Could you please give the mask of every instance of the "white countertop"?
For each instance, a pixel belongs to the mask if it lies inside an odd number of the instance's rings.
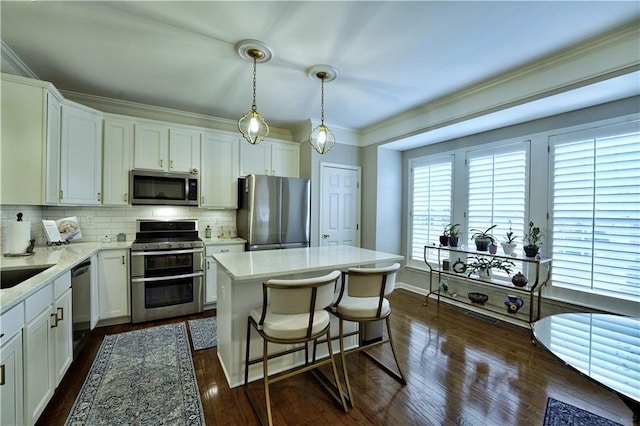
[[[271,250],[233,253],[213,254],[219,266],[233,279],[237,281],[241,280],[260,279],[306,272],[323,271],[333,268],[339,269],[356,265],[368,265],[379,262],[394,262],[404,260],[404,256],[348,246],[333,246],[329,247],[315,247],[295,249]]]
[[[73,242],[69,245],[53,246],[37,246],[34,250],[34,254],[30,256],[9,257],[0,256],[0,268],[4,270],[22,269],[34,267],[51,266],[50,268],[9,289],[0,289],[0,315],[36,291],[45,283],[50,281],[99,251],[104,250],[129,249],[133,241],[107,243],[97,242]],[[228,239],[211,238],[203,240],[206,245],[237,244],[245,244],[245,240],[240,238]]]
[[[34,254],[30,256],[14,257],[0,257],[0,268],[6,270],[45,266],[51,265],[50,268],[9,289],[0,289],[0,314],[11,308],[39,289],[43,284],[55,278],[94,254],[101,250],[129,249],[132,241],[107,243],[95,242],[74,242],[68,245],[54,246],[38,246],[34,248]]]

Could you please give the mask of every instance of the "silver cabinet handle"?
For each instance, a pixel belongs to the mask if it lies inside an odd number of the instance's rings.
[[[126,193],[124,193],[124,202],[128,202],[128,194]]]
[[[58,307],[57,310],[60,314],[59,318],[57,314],[56,315],[56,322],[64,320],[64,308],[62,307]]]
[[[97,201],[101,201],[101,194],[99,191],[97,194]]]
[[[0,386],[5,385],[5,366],[6,365],[2,364],[0,366]]]

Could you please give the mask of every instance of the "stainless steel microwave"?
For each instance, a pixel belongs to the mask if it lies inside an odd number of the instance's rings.
[[[198,175],[189,173],[158,172],[134,169],[130,171],[130,193],[132,205],[171,205],[198,206]]]

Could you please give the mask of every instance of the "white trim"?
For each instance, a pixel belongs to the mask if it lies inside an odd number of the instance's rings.
[[[357,197],[357,217],[358,223],[356,247],[361,247],[362,218],[361,209],[362,187],[361,183],[362,181],[361,175],[362,171],[360,166],[355,166],[336,163],[320,162],[320,168],[319,191],[320,197],[319,201],[318,222],[318,246],[321,246],[322,236],[322,223],[321,216],[323,211],[323,201],[324,197],[323,178],[326,168],[335,168],[356,171],[358,175],[357,180],[358,180]]]
[[[39,78],[34,71],[30,69],[28,65],[21,60],[20,58],[4,41],[0,40],[1,51],[1,55],[2,63],[6,63],[11,68],[19,73],[18,75],[39,80]],[[3,68],[1,72],[6,73],[8,71]]]

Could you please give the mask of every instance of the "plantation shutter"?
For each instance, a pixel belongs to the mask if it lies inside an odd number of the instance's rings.
[[[467,158],[469,194],[468,205],[468,222],[469,238],[473,233],[472,229],[485,230],[493,225],[498,225],[491,232],[496,239],[498,243],[504,240],[504,236],[511,227],[515,235],[522,236],[525,229],[525,214],[527,189],[527,164],[528,142],[524,142],[494,149],[469,152]],[[471,248],[476,249],[472,240],[464,242]],[[517,242],[521,246],[521,239]]]
[[[411,185],[412,190],[410,247],[411,252],[409,264],[414,266],[425,267],[423,255],[425,245],[437,244],[444,227],[451,222],[452,184],[452,172],[453,166],[452,157],[433,162],[417,161],[412,164]],[[435,250],[429,253],[436,255]]]
[[[640,301],[640,133],[636,122],[551,137],[552,196],[553,275],[551,283],[555,286]]]

